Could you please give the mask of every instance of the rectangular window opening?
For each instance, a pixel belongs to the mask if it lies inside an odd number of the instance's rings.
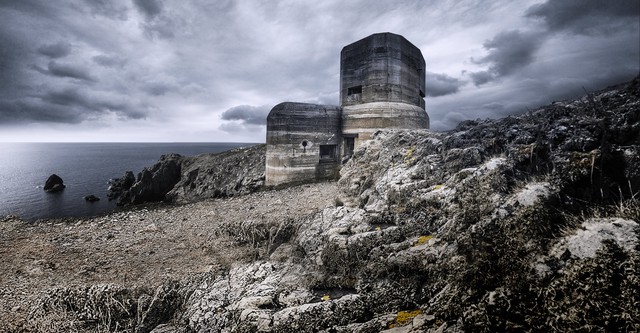
[[[419,93],[420,97],[424,98],[425,96],[425,94],[421,88],[419,91]]]
[[[361,94],[362,92],[362,86],[360,85],[361,86],[356,86],[348,88],[347,93],[348,97],[349,96],[356,94]]]
[[[337,149],[337,145],[320,145],[319,148],[320,162],[335,162],[337,159],[337,155],[336,153]]]

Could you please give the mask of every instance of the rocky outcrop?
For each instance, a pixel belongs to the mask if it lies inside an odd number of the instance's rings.
[[[169,323],[155,320],[161,328],[201,332],[409,332],[596,331],[640,331],[640,226],[640,172],[640,80],[591,94],[573,102],[558,102],[521,116],[503,119],[464,122],[454,130],[443,134],[420,130],[393,130],[376,132],[372,140],[360,146],[340,172],[340,195],[335,204],[308,216],[267,225],[263,220],[241,221],[226,231],[259,250],[256,261],[235,264],[227,271],[203,274],[189,284],[187,296]]]
[[[228,197],[251,193],[263,188],[265,176],[265,157],[266,149],[265,144],[243,148],[239,148],[216,154],[205,154],[185,159],[180,179],[166,195],[166,200],[183,203],[201,200],[205,198]]]
[[[341,172],[339,204],[298,223],[298,230],[283,246],[286,253],[247,265],[243,265],[196,287],[181,323],[200,332],[432,332],[542,330],[563,331],[589,330],[620,331],[640,329],[637,292],[640,282],[640,205],[636,195],[640,188],[639,158],[640,140],[640,82],[635,81],[570,102],[558,102],[525,115],[498,120],[464,122],[454,131],[443,133],[416,130],[378,132],[371,141],[359,147]]]
[[[44,191],[49,193],[53,193],[62,191],[66,187],[63,183],[63,182],[62,178],[55,174],[52,174],[46,181],[44,187]]]
[[[158,162],[149,168],[145,168],[139,173],[135,183],[131,187],[131,188],[122,195],[118,201],[118,204],[139,204],[149,202],[157,202],[164,201],[166,195],[180,179],[184,157],[178,154],[170,154],[166,155],[162,155]]]
[[[96,202],[100,200],[100,198],[94,195],[88,195],[84,197],[84,200],[88,202]]]
[[[107,196],[110,201],[119,197],[125,192],[129,190],[136,180],[136,178],[132,171],[126,171],[124,175],[121,178],[117,178],[109,180],[109,186],[107,192],[108,192]]]
[[[176,154],[163,155],[157,163],[139,173],[136,179],[132,181],[133,173],[127,172],[122,178],[110,181],[109,199],[118,198],[118,205],[127,205],[154,202],[176,202],[185,203],[208,198],[225,197],[250,193],[260,189],[264,184],[265,150],[264,144],[251,147],[240,148],[217,154],[203,154],[193,157],[183,156]]]

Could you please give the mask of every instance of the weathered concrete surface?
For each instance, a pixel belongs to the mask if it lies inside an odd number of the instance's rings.
[[[266,185],[270,186],[291,183],[296,183],[337,178],[339,170],[340,133],[341,125],[341,112],[339,107],[335,106],[286,102],[277,105],[272,109],[267,118]]]
[[[372,35],[343,48],[341,55],[341,107],[287,102],[273,108],[267,120],[266,186],[306,182],[336,178],[340,167],[340,161],[347,160],[361,143],[370,139],[372,134],[381,129],[429,129],[429,119],[425,109],[425,61],[419,49],[398,34],[381,33]]]
[[[425,73],[426,63],[419,49],[408,41],[402,36],[390,33],[377,33],[344,47],[341,53],[341,85],[340,90],[342,106],[347,106],[375,102],[390,102],[405,103],[425,108],[425,103],[423,98],[425,90]],[[361,93],[353,92],[348,89],[361,86]]]
[[[381,129],[422,129],[429,128],[429,119],[427,113],[420,107],[404,103],[386,102],[375,102],[358,105],[344,106],[342,114],[342,134],[357,134],[355,143],[357,147],[361,143],[370,139],[372,134]]]

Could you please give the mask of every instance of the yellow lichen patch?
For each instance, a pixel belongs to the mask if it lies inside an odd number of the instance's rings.
[[[410,322],[417,316],[424,313],[423,312],[423,311],[419,309],[411,311],[399,311],[396,316],[395,320],[389,324],[389,328],[392,328],[406,325]]]
[[[433,238],[433,235],[427,235],[425,236],[420,236],[416,242],[415,246],[416,245],[420,245],[424,244],[429,241],[429,240]]]
[[[439,184],[437,185],[435,185],[433,189],[436,190],[440,189],[445,185]]]
[[[325,295],[321,297],[322,301],[328,301],[330,300],[330,296],[329,295]]]
[[[415,156],[413,156],[414,153],[416,149],[416,146],[412,146],[407,152],[404,157],[404,163],[406,164],[410,164],[415,160]]]

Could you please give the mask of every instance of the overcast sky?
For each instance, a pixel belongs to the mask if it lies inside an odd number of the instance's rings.
[[[264,142],[266,116],[271,107],[285,100],[337,105],[339,96],[339,54],[342,47],[376,32],[399,33],[421,49],[427,63],[426,104],[433,130],[448,130],[464,119],[495,118],[521,113],[552,101],[581,95],[584,89],[594,90],[635,78],[640,70],[640,0],[459,1],[299,0],[0,0],[0,141],[209,141]]]

